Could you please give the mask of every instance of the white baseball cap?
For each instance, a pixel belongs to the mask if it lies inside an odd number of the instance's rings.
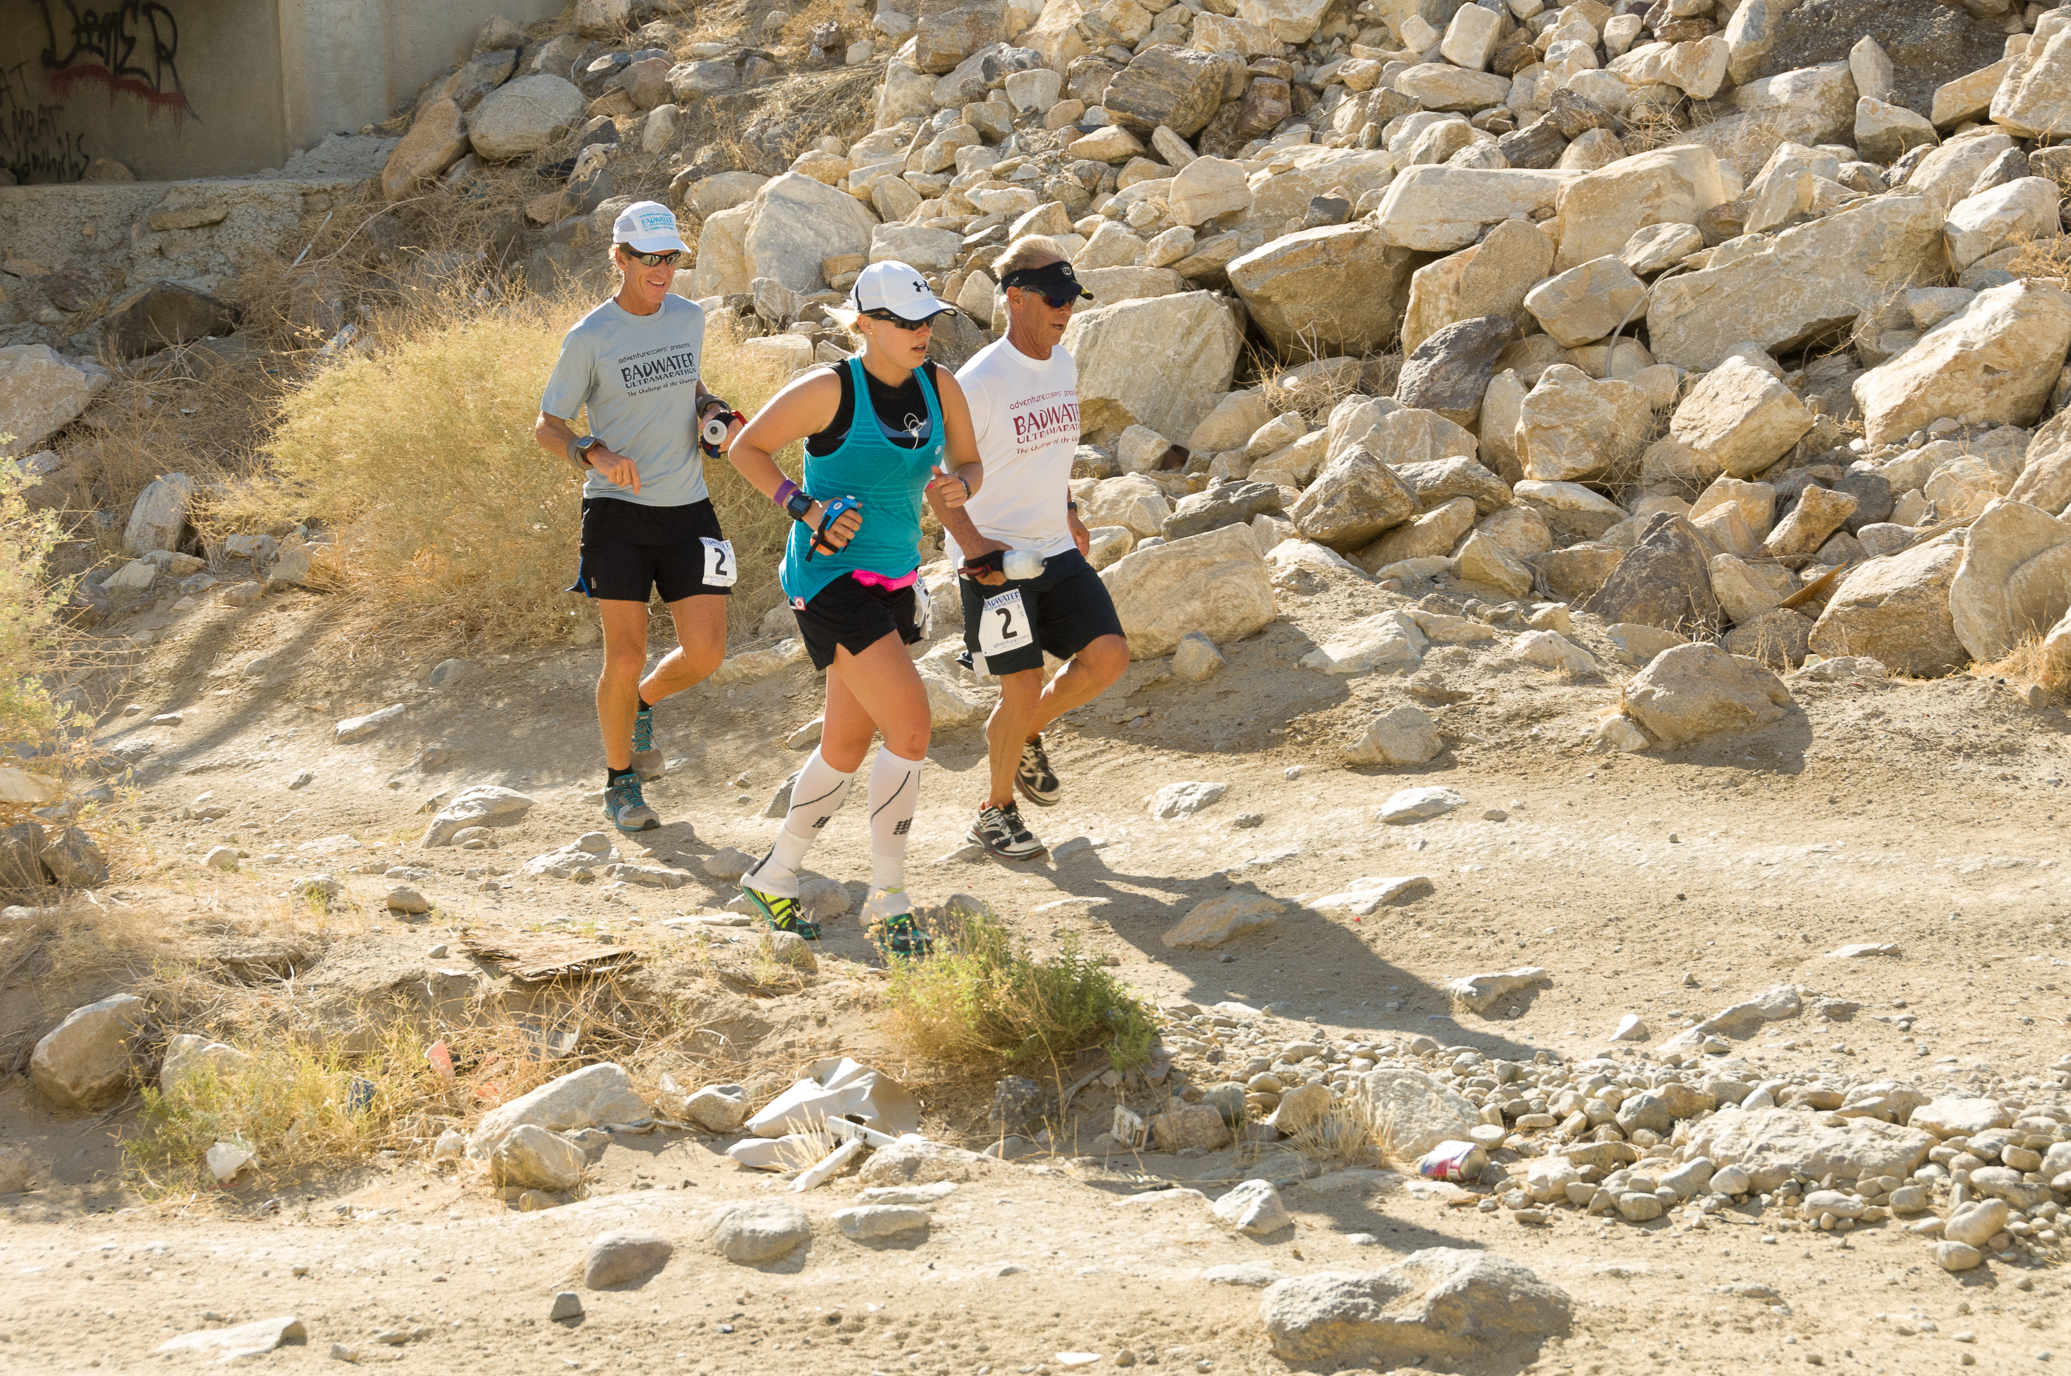
[[[897,261],[885,261],[868,265],[857,277],[845,306],[849,312],[857,314],[873,311],[888,311],[909,321],[923,320],[951,309],[950,305],[937,298],[920,273],[908,265]]]
[[[640,201],[627,206],[615,220],[613,230],[614,242],[626,245],[638,252],[653,253],[672,251],[687,251],[688,247],[681,237],[675,216],[665,205],[654,201]]]

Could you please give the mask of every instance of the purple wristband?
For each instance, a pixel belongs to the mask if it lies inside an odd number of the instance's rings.
[[[773,504],[780,508],[785,507],[790,497],[801,490],[797,484],[787,478],[779,486],[772,498]]]

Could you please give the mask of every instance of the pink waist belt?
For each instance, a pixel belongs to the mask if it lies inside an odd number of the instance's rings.
[[[895,591],[912,586],[918,581],[919,569],[914,570],[905,575],[895,578],[864,570],[852,570],[850,576],[863,585],[888,591]]]

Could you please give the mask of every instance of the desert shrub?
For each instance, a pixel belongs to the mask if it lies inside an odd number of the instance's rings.
[[[429,296],[383,321],[370,347],[317,372],[282,400],[267,449],[275,484],[256,504],[322,522],[337,532],[337,543],[318,567],[324,581],[391,623],[426,624],[499,640],[540,643],[566,634],[582,600],[564,592],[574,577],[580,521],[580,487],[566,466],[543,454],[531,437],[540,395],[566,330],[595,302],[561,293],[479,302],[466,296]],[[776,598],[775,561],[788,523],[722,461],[708,464],[708,485],[743,572],[735,599],[735,629],[750,627]],[[763,403],[784,380],[716,323],[707,336],[704,372],[708,387],[747,411]]]
[[[888,988],[892,1033],[915,1054],[947,1062],[975,1065],[1046,1066],[1055,1074],[1067,1059],[1090,1048],[1105,1048],[1115,1069],[1126,1071],[1146,1060],[1153,1035],[1153,1012],[1095,957],[1085,955],[1069,940],[1055,953],[1041,958],[1013,937],[996,917],[982,912],[958,911],[930,924],[939,948],[931,959],[893,962]]]
[[[49,577],[46,560],[61,532],[52,513],[31,511],[21,496],[21,482],[12,464],[0,463],[0,740],[43,743],[56,733],[65,714],[51,693],[47,677],[57,665],[61,647],[59,611],[68,590]]]

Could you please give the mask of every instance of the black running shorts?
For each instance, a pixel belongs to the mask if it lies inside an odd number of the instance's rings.
[[[647,506],[615,498],[595,497],[583,500],[579,571],[571,590],[595,599],[646,603],[655,589],[666,604],[697,595],[729,595],[738,576],[733,547],[725,540],[710,500],[670,507]]]
[[[990,585],[959,577],[964,617],[964,640],[975,667],[998,676],[1042,668],[1045,653],[1067,660],[1101,636],[1125,634],[1111,598],[1098,573],[1075,548],[1049,557],[1041,575],[1031,580]]]
[[[868,586],[844,574],[817,594],[802,608],[792,608],[814,668],[824,670],[833,663],[837,646],[857,655],[889,634],[897,634],[905,645],[916,644],[922,637],[919,595],[914,586],[893,590]]]

